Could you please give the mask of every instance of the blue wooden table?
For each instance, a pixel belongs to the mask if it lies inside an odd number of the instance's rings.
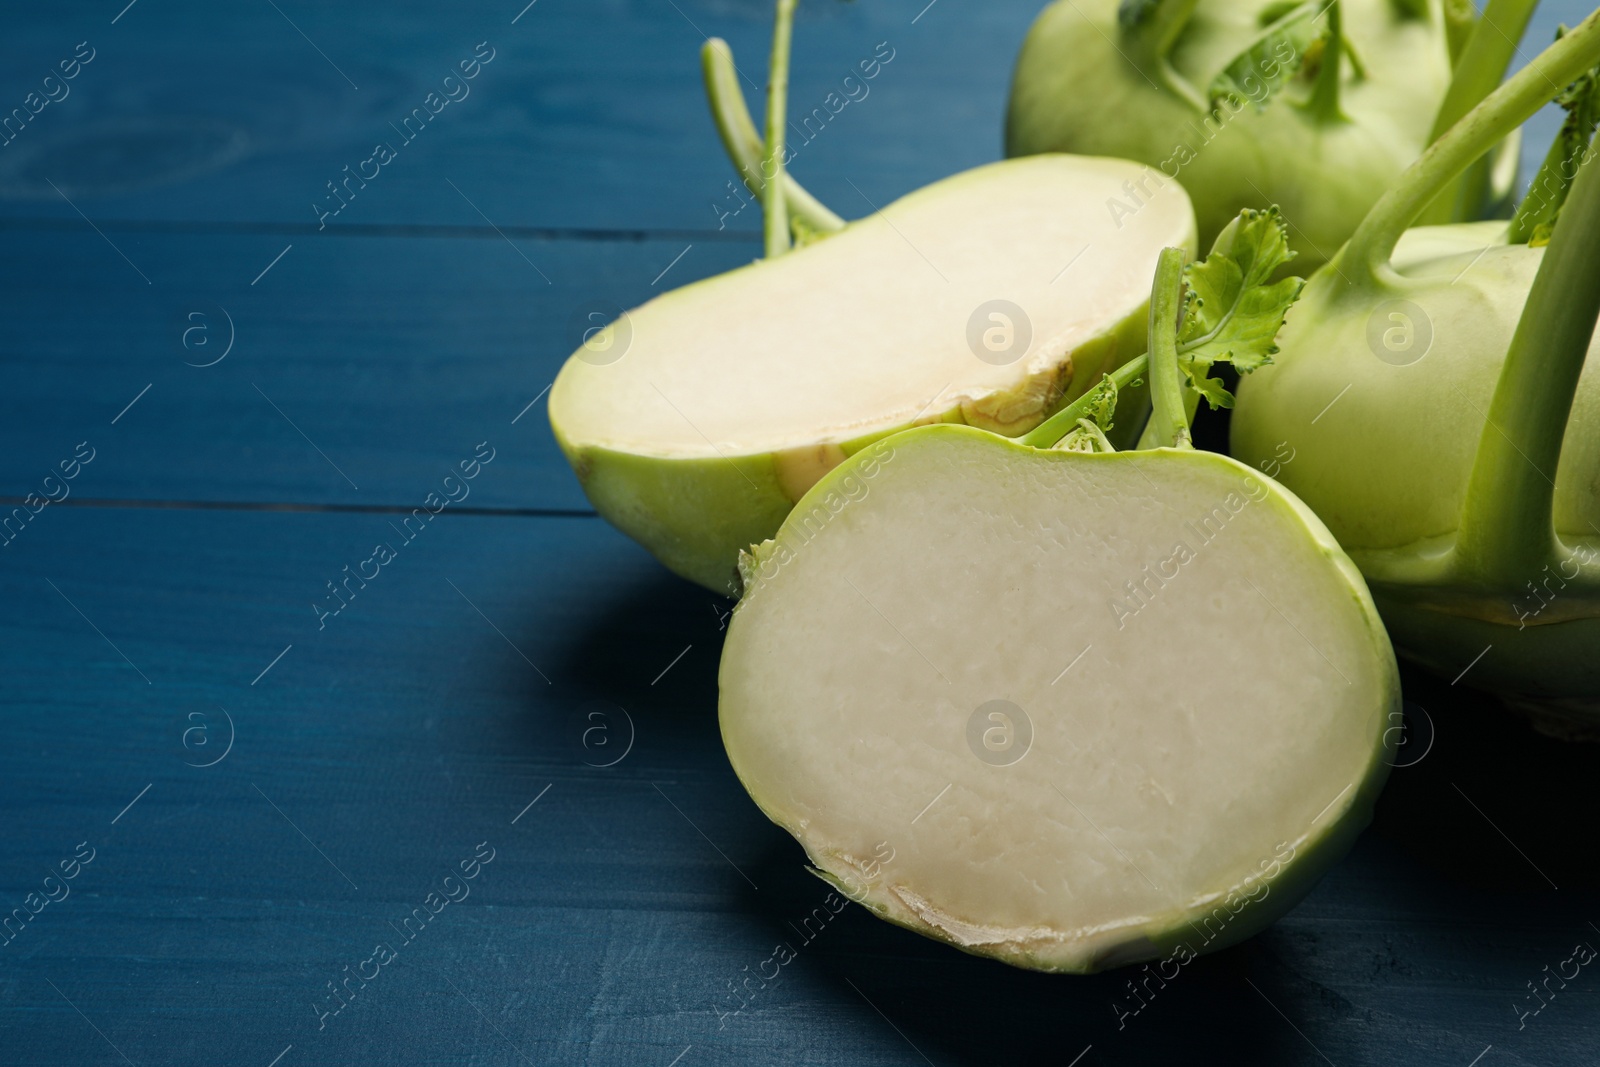
[[[1600,752],[1542,739],[1480,697],[1422,675],[1407,677],[1413,734],[1369,833],[1302,906],[1266,933],[1135,997],[1123,972],[1082,979],[1033,975],[972,958],[847,910],[811,936],[798,928],[827,895],[790,839],[764,820],[734,779],[717,738],[715,673],[728,603],[674,578],[591,513],[550,439],[542,400],[587,307],[632,303],[759,254],[754,209],[730,214],[730,176],[700,98],[696,49],[707,33],[728,37],[747,72],[760,71],[771,14],[767,0],[536,0],[317,5],[303,0],[100,0],[8,10],[0,43],[0,114],[51,95],[1,146],[0,493],[12,518],[0,534],[5,738],[0,757],[0,1064],[829,1064],[1589,1064],[1600,1048],[1600,975],[1570,968],[1576,944],[1600,945]],[[815,0],[800,12],[792,101],[819,100],[885,41],[895,58],[795,163],[806,184],[846,215],[995,156],[1011,58],[1035,10],[1032,0]],[[774,982],[746,983],[781,942],[796,953]],[[1542,13],[1529,42],[1583,13],[1570,1]],[[1552,134],[1548,116],[1532,127],[1535,159]]]

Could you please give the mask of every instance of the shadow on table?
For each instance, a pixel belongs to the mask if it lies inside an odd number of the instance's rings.
[[[1333,1012],[1355,1014],[1353,1005],[1289,972],[1259,940],[1192,961],[1167,982],[1134,968],[1090,976],[1049,975],[1025,971],[960,952],[874,918],[863,908],[849,905],[822,927],[817,919],[828,914],[829,887],[803,871],[804,854],[787,841],[764,856],[752,874],[763,890],[746,892],[746,907],[770,921],[774,940],[792,945],[796,955],[781,979],[806,988],[833,986],[830,1008],[853,1013],[862,1023],[857,1033],[880,1033],[872,1048],[860,1049],[857,1063],[929,1061],[936,1064],[1021,1065],[1222,1063],[1282,1067],[1315,1056],[1249,984],[1281,999],[1287,984],[1305,988],[1295,1000],[1322,998]]]
[[[1561,889],[1600,888],[1600,852],[1587,845],[1600,829],[1600,744],[1558,740],[1535,731],[1525,719],[1503,708],[1495,699],[1409,668],[1402,671],[1407,704],[1407,754],[1403,751],[1379,804],[1371,833],[1400,848],[1452,884],[1483,890],[1535,894]],[[1431,736],[1431,748],[1416,749]]]
[[[859,1061],[1027,1065],[1116,1064],[1227,1063],[1239,1065],[1382,1061],[1400,1052],[1416,1063],[1451,1062],[1461,1035],[1357,1004],[1305,975],[1300,940],[1318,935],[1275,928],[1242,945],[1191,962],[1164,984],[1137,967],[1089,977],[1041,975],[966,955],[875,919],[860,907],[845,907],[819,931],[803,925],[827,899],[830,887],[806,873],[800,847],[774,829],[749,872],[760,890],[740,886],[742,911],[769,924],[772,937],[796,952],[779,981],[790,986],[763,1006],[821,995],[865,1021],[855,1032],[885,1043],[860,1050]],[[1574,845],[1600,824],[1600,791],[1592,788],[1600,747],[1547,739],[1490,699],[1408,669],[1409,752],[1391,776],[1350,888],[1387,913],[1431,912],[1444,899],[1464,921],[1490,924],[1553,893],[1550,883],[1578,889],[1600,885],[1600,854]],[[716,664],[728,602],[664,574],[625,588],[579,628],[555,681],[589,700],[625,702],[650,732],[652,750],[724,766],[716,724]],[[1504,939],[1476,947],[1487,971],[1506,965]],[[1340,973],[1342,987],[1365,988],[1367,978]]]
[[[558,647],[547,670],[553,684],[548,690],[537,676],[522,682],[530,707],[542,710],[527,719],[528,740],[533,748],[570,756],[575,765],[596,767],[616,758],[631,734],[639,745],[628,758],[630,768],[646,751],[671,762],[675,752],[692,761],[710,756],[725,770],[717,724],[717,671],[729,602],[650,563],[641,580],[613,585],[613,594],[595,603],[572,606],[569,639]],[[530,610],[528,629],[535,629],[547,614]]]

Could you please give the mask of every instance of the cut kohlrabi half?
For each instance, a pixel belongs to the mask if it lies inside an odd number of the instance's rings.
[[[1122,161],[1052,156],[995,164],[934,184],[816,244],[671,292],[627,314],[627,350],[613,362],[588,359],[586,348],[569,360],[552,389],[549,412],[559,440],[596,509],[681,574],[721,591],[729,584],[739,549],[770,536],[795,502],[824,473],[867,443],[920,422],[958,421],[1009,434],[1027,431],[1110,369],[1142,351],[1147,284],[1161,247],[1195,240],[1189,204],[1176,185],[1120,231],[1105,218],[1102,204],[1138,171]]]
[[[1097,390],[1020,443],[962,425],[917,428],[867,448],[819,481],[770,540],[742,560],[746,591],[731,621],[720,672],[722,734],[734,769],[762,811],[799,840],[816,872],[885,919],[971,952],[1036,970],[1086,972],[1157,957],[1183,959],[1233,943],[1261,929],[1299,900],[1369,820],[1400,711],[1395,659],[1359,574],[1315,516],[1273,480],[1229,458],[1188,447],[1176,319],[1182,250],[1169,250],[1158,273],[1149,368],[1164,447],[1111,453],[1090,410],[1110,411],[1111,397]],[[1263,332],[1243,322],[1281,292],[1234,285],[1212,340],[1234,352],[1270,344],[1281,309]],[[1245,247],[1276,218],[1241,225],[1232,246]],[[1210,278],[1253,276],[1248,259],[1227,270],[1212,256]],[[1058,448],[1034,447],[1076,426]]]
[[[972,952],[1033,969],[1084,972],[1182,951],[1218,948],[1257,932],[1297,901],[1366,823],[1385,771],[1384,732],[1397,722],[1399,686],[1387,640],[1358,574],[1319,521],[1284,489],[1231,459],[1193,450],[1096,454],[1032,449],[968,427],[926,427],[886,440],[823,479],[779,532],[746,563],[749,590],[731,622],[720,673],[722,734],[734,769],[765,814],[800,840],[815,868],[885,919]]]
[[[1113,221],[1104,203],[1140,175],[1138,166],[1124,161],[1051,155],[992,164],[937,182],[846,225],[818,206],[781,168],[781,150],[761,161],[724,45],[707,47],[707,73],[725,140],[747,180],[767,201],[767,259],[657,297],[593,336],[569,359],[550,392],[549,411],[555,434],[595,509],[677,572],[721,592],[730,589],[739,550],[771,536],[795,502],[825,473],[867,444],[921,422],[961,422],[1010,435],[1026,432],[1143,348],[1149,278],[1163,246],[1195,247],[1195,222],[1188,198],[1175,183],[1158,192],[1135,217]],[[789,250],[789,227],[807,242]]]

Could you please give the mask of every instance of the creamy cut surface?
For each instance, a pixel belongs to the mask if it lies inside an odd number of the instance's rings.
[[[1138,165],[1114,159],[1042,156],[981,167],[912,193],[818,243],[666,294],[628,313],[626,351],[612,363],[569,359],[551,392],[551,417],[570,446],[669,458],[709,458],[766,453],[857,438],[965,407],[979,409],[994,422],[1026,422],[1059,397],[1072,351],[1107,334],[1142,308],[1161,247],[1194,245],[1194,220],[1187,197],[1175,183],[1148,187],[1143,208],[1115,218],[1107,205],[1144,177]],[[979,308],[1003,300],[1023,311],[993,320]],[[978,346],[991,328],[989,359],[974,354],[974,313]],[[1026,347],[1007,347],[1026,333]]]
[[[748,591],[731,625],[720,676],[723,736],[736,772],[766,814],[801,840],[813,863],[885,917],[966,949],[1041,969],[1094,970],[1123,953],[1137,958],[1238,892],[1302,894],[1308,884],[1268,885],[1360,810],[1382,777],[1383,734],[1397,694],[1393,660],[1361,581],[1313,517],[1278,487],[1221,456],[1137,453],[1089,456],[1031,451],[963,427],[891,438],[872,478],[847,465],[817,487],[746,567]],[[822,525],[807,525],[808,508],[832,489],[849,500]]]

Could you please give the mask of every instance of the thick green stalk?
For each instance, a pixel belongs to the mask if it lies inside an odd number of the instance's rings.
[[[1570,190],[1578,169],[1591,148],[1597,123],[1600,119],[1600,87],[1592,70],[1568,92],[1560,102],[1568,113],[1547,154],[1510,223],[1507,238],[1510,244],[1528,243],[1542,235],[1541,243],[1545,242]]]
[[[1149,61],[1166,60],[1198,6],[1198,0],[1154,0],[1143,4],[1124,4],[1118,16],[1124,19],[1121,27],[1124,39],[1138,59]],[[1136,17],[1130,20],[1126,17],[1131,11]]]
[[[1500,85],[1537,5],[1537,0],[1490,0],[1482,16],[1477,22],[1454,74],[1429,136],[1429,143],[1435,141]]]
[[[1600,60],[1600,11],[1595,11],[1487,97],[1429,147],[1391,186],[1361,223],[1340,256],[1347,271],[1363,272],[1374,281],[1394,276],[1389,261],[1398,238],[1440,191],[1565,87]]]
[[[1452,68],[1459,62],[1470,40],[1471,35],[1478,23],[1478,15],[1474,0],[1443,0],[1444,25]]]
[[[1120,13],[1123,50],[1140,70],[1198,109],[1208,112],[1209,104],[1199,91],[1171,65],[1169,56],[1198,5],[1198,0],[1150,0],[1141,4],[1123,4]]]
[[[1567,145],[1559,134],[1552,145],[1509,224],[1507,238],[1509,244],[1527,244],[1533,236],[1536,223],[1552,208],[1558,209],[1570,189],[1570,181],[1562,172],[1562,166],[1570,163]]]
[[[726,152],[749,192],[762,199],[765,183],[760,172],[765,147],[757,131],[741,89],[732,53],[726,42],[717,37],[706,40],[701,51],[703,79],[713,118]],[[820,232],[835,232],[844,228],[846,221],[821,203],[785,170],[781,179],[785,203],[791,215],[808,228]]]
[[[1504,362],[1473,467],[1456,543],[1456,563],[1464,575],[1492,586],[1516,588],[1546,564],[1558,560],[1559,543],[1552,522],[1554,482],[1575,392],[1600,314],[1600,217],[1600,169],[1592,149],[1578,174],[1541,263]]]
[[[1460,59],[1429,136],[1429,144],[1437,140],[1500,85],[1537,5],[1537,0],[1490,0]],[[1420,224],[1439,224],[1476,218],[1487,200],[1490,183],[1490,162],[1479,158],[1429,205],[1416,222]]]
[[[787,207],[783,187],[788,80],[793,18],[797,0],[776,0],[775,22],[770,60],[764,159],[761,172],[766,183],[762,193],[765,255],[769,259],[789,252],[791,245]]]
[[[1058,442],[1077,426],[1080,419],[1088,417],[1095,399],[1092,388],[1019,439],[1019,443],[1038,448],[1049,448]],[[1148,364],[1148,355],[1141,355],[1107,374],[1118,391],[1128,388],[1144,374]]]
[[[1149,326],[1149,370],[1153,410],[1147,435],[1153,438],[1157,446],[1190,448],[1190,429],[1185,406],[1182,378],[1178,364],[1177,329],[1183,273],[1187,253],[1184,249],[1168,247],[1161,251],[1151,295]]]
[[[1134,446],[1134,450],[1142,451],[1164,446],[1164,442],[1157,440],[1154,430],[1153,420],[1148,420]],[[1201,398],[1199,393],[1192,389],[1184,389],[1184,414],[1187,422],[1191,427],[1198,412]]]
[[[1325,124],[1347,121],[1340,108],[1340,78],[1345,49],[1342,27],[1342,6],[1338,0],[1330,0],[1327,6],[1328,29],[1320,66],[1311,96],[1306,102],[1306,111]]]

